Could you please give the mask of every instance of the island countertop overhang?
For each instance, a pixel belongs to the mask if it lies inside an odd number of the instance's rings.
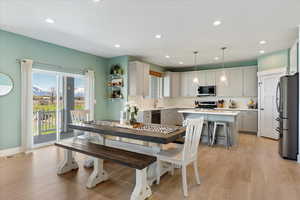
[[[206,109],[183,109],[178,111],[180,113],[186,113],[197,114],[214,115],[232,116],[236,116],[239,115],[240,112],[238,111],[219,110],[210,109],[212,110]]]

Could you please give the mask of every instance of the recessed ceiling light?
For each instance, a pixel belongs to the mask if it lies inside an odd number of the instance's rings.
[[[259,52],[260,54],[264,54],[266,52],[264,50],[260,50]]]
[[[264,44],[268,43],[264,40],[263,40],[258,43],[262,44]]]
[[[215,57],[214,60],[219,60],[219,57]]]
[[[171,57],[168,55],[164,56],[169,59]]]
[[[181,61],[178,63],[182,65],[184,63]]]
[[[102,0],[92,0],[95,2],[100,2]]]
[[[46,22],[52,24],[56,22],[54,20],[50,18],[46,18],[45,20]]]
[[[120,45],[118,44],[113,45],[116,47],[114,48],[120,48]]]
[[[222,24],[222,22],[218,20],[214,21],[213,24],[214,26],[218,26]]]
[[[163,35],[157,34],[156,33],[155,38],[160,39],[162,36]]]

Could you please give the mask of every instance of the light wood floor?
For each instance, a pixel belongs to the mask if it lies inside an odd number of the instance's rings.
[[[192,167],[188,167],[189,197],[186,199],[201,200],[285,200],[300,200],[300,165],[295,162],[281,159],[277,152],[277,142],[251,135],[241,134],[239,147],[229,150],[219,147],[213,148],[205,146],[200,146],[199,159],[199,166],[202,184],[198,186],[195,181]],[[75,172],[71,172],[63,176],[56,176],[56,167],[63,155],[63,151],[53,146],[36,150],[32,155],[24,155],[6,159],[0,159],[0,200],[83,200],[87,199],[92,200],[129,200],[129,198],[134,186],[134,170],[111,163],[106,163],[105,168],[109,173],[111,178],[106,182],[99,185],[90,191],[84,187],[91,170],[82,168],[84,156],[77,154],[77,159],[81,168]],[[161,184],[152,186],[153,196],[149,199],[156,200],[171,200],[184,199],[181,190],[181,175],[179,170],[176,170],[174,177],[168,174],[162,177]]]

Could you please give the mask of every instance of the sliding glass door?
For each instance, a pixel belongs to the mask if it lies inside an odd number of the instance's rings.
[[[83,110],[85,107],[85,77],[81,75],[69,74],[58,72],[53,72],[38,70],[34,70],[32,75],[33,87],[33,141],[35,146],[47,144],[63,139],[67,139],[73,137],[73,131],[69,129],[67,125],[71,122],[70,110]]]

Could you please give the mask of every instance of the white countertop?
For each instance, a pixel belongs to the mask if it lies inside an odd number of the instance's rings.
[[[139,111],[149,111],[160,110],[175,109],[192,109],[195,107],[187,106],[177,106],[173,107],[174,106],[170,107],[161,107],[151,108],[147,108],[139,109]]]
[[[143,112],[144,111],[151,111],[158,110],[175,109],[195,109],[194,107],[190,106],[176,106],[174,107],[164,107],[148,108],[140,109],[139,111]],[[241,108],[216,108],[214,110],[232,111],[252,111],[256,112],[259,110],[257,109]],[[209,109],[204,109],[207,110]]]
[[[237,116],[239,113],[239,111],[220,110],[208,109],[187,109],[183,110],[180,110],[177,112],[182,113],[187,113],[198,114],[215,115],[220,115],[233,116]]]

